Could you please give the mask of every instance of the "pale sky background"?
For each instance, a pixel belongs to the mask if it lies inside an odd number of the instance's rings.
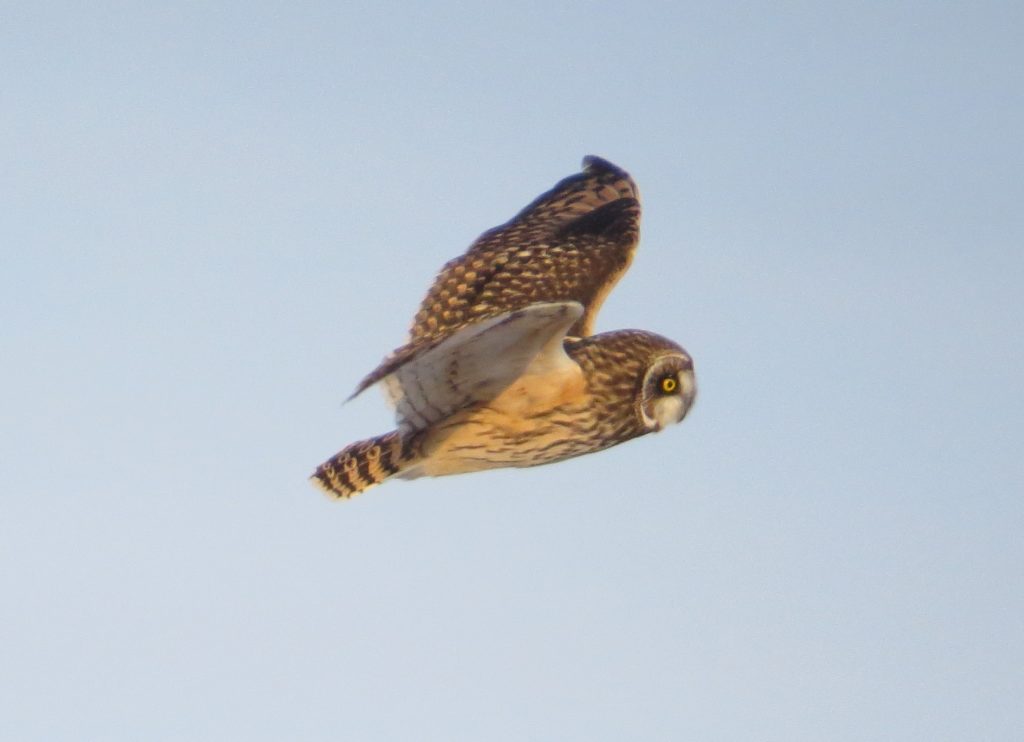
[[[371,3],[10,3],[0,13],[1,356],[0,499],[0,738],[15,740],[382,740],[1013,741],[1024,739],[1024,50],[1024,6],[1019,3]],[[398,343],[437,268],[566,174],[589,152],[610,158],[637,178],[646,207],[639,256],[600,316],[599,329],[644,328],[675,338],[694,355],[701,394],[687,422],[665,433],[555,466],[386,485],[350,503],[329,502],[305,481],[316,464],[352,440],[390,429],[390,414],[378,393],[341,405],[358,380]]]

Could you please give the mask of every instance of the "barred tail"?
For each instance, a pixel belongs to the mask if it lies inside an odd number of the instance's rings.
[[[353,443],[319,466],[311,478],[312,483],[332,497],[347,499],[387,479],[413,463],[416,458],[409,445],[403,440],[396,430],[373,438]]]

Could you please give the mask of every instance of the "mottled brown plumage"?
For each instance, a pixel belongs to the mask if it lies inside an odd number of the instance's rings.
[[[443,266],[414,318],[408,343],[395,351],[358,385],[355,395],[379,381],[401,365],[472,322],[544,302],[575,301],[583,305],[585,314],[569,329],[570,336],[592,335],[595,317],[606,295],[630,265],[639,237],[640,204],[637,186],[627,173],[603,159],[591,155],[585,159],[583,172],[567,177],[532,202],[508,222],[483,233],[466,252]]]
[[[640,210],[636,186],[626,172],[600,158],[587,157],[581,173],[565,178],[505,224],[483,233],[465,254],[445,264],[416,314],[407,344],[395,351],[360,383],[355,393],[382,381],[396,407],[398,430],[348,446],[317,469],[312,480],[334,496],[348,497],[390,477],[437,476],[492,468],[534,466],[597,451],[680,421],[690,409],[696,390],[691,359],[679,345],[652,333],[632,329],[591,336],[595,316],[605,297],[630,264],[638,241]]]
[[[685,378],[692,373],[692,361],[677,344],[653,333],[625,330],[565,341],[565,352],[582,373],[568,373],[559,378],[545,375],[543,382],[523,376],[487,404],[473,405],[453,415],[418,439],[416,450],[423,459],[410,464],[418,473],[432,476],[504,467],[526,467],[552,463],[603,449],[653,431],[639,407],[639,388],[647,370],[659,362],[665,372]]]

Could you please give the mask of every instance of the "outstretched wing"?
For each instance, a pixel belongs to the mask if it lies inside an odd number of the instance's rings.
[[[640,207],[637,187],[626,172],[597,156],[585,157],[582,172],[565,178],[506,223],[482,234],[465,253],[444,266],[422,303],[411,330],[411,341],[457,327],[473,317],[485,316],[540,301],[578,300],[584,307],[584,315],[570,333],[579,336],[589,335],[601,301],[628,267],[638,242]]]
[[[563,342],[567,329],[582,316],[583,306],[574,302],[538,304],[476,322],[459,329],[385,377],[384,386],[395,407],[399,428],[402,432],[421,430],[475,403],[491,400],[525,373],[548,374],[571,367],[575,372],[582,373],[576,363],[565,353]]]
[[[542,302],[577,302],[584,308],[567,333],[574,336],[591,335],[595,317],[605,297],[629,266],[638,242],[640,213],[637,186],[626,172],[599,157],[584,157],[582,172],[561,180],[554,188],[538,197],[510,221],[481,235],[463,255],[445,264],[416,314],[407,344],[394,352],[358,385],[356,395],[468,325]]]

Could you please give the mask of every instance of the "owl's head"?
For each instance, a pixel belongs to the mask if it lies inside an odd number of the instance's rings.
[[[680,422],[687,414],[695,399],[696,385],[693,363],[689,354],[676,343],[655,333],[638,330],[619,330],[581,338],[570,338],[565,341],[565,348],[572,359],[580,363],[604,423],[611,432],[605,434],[619,441],[658,431],[669,425]]]
[[[647,430],[657,432],[670,425],[682,421],[693,404],[696,394],[696,384],[692,360],[686,352],[680,349],[655,356],[647,366],[642,382],[638,402],[638,411]]]

